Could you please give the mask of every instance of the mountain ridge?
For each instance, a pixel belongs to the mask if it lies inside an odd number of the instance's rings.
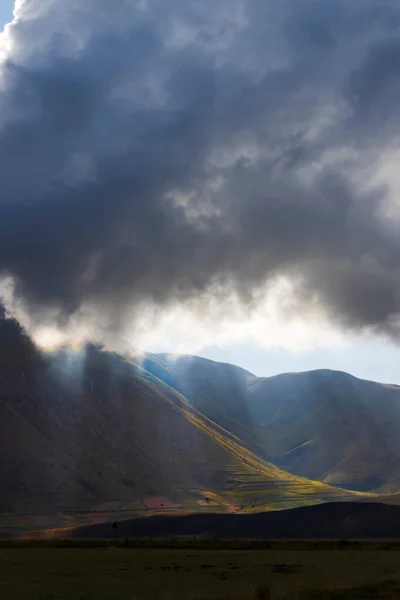
[[[267,378],[244,374],[240,368],[227,374],[225,365],[221,364],[207,374],[208,364],[203,358],[186,356],[164,361],[164,367],[168,367],[169,382],[186,395],[196,408],[221,425],[232,431],[249,444],[253,451],[289,472],[343,487],[367,491],[397,491],[400,484],[400,446],[396,429],[400,423],[400,387],[363,380],[345,372],[326,369],[295,373],[288,373]]]
[[[224,510],[252,510],[273,509],[323,501],[335,498],[351,498],[355,495],[319,482],[291,475],[251,451],[242,440],[195,409],[183,395],[125,357],[89,345],[79,353],[64,351],[42,354],[28,343],[18,328],[12,356],[1,345],[2,336],[0,327],[0,487],[2,494],[3,513],[56,512],[74,508],[88,511],[104,503],[126,503],[135,512],[146,498],[166,498],[168,503],[185,510],[201,506],[207,509],[218,506]],[[19,342],[28,348],[26,354],[18,355]]]
[[[76,353],[63,348],[56,352],[41,353],[14,321],[0,318],[0,478],[2,523],[12,521],[17,529],[19,515],[50,515],[54,522],[57,513],[64,524],[72,513],[88,520],[123,510],[128,514],[149,514],[159,511],[249,512],[280,509],[339,500],[371,500],[375,496],[364,489],[352,489],[292,471],[294,455],[299,462],[299,454],[313,452],[315,443],[304,439],[295,444],[300,434],[293,426],[322,427],[324,420],[295,420],[302,407],[292,375],[272,378],[273,390],[269,389],[271,379],[260,379],[241,368],[188,355],[148,354],[137,356],[120,355],[90,344]],[[270,456],[268,451],[274,443],[292,445],[282,456]],[[343,398],[335,397],[321,403],[329,407],[346,405]],[[375,456],[377,464],[388,459],[388,449],[382,445],[383,451]],[[389,476],[382,494],[396,488]],[[320,400],[321,387],[311,398],[311,404]],[[367,410],[363,421],[370,427],[370,417]],[[350,397],[351,405],[359,407],[359,401]],[[398,391],[390,388],[387,393],[398,395]],[[279,412],[275,411],[278,396]],[[366,406],[372,403],[368,396]]]

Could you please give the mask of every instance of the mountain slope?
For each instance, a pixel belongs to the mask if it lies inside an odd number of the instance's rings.
[[[361,490],[371,490],[389,486],[391,490],[399,489],[400,479],[400,443],[398,432],[400,421],[400,394],[398,389],[371,382],[360,380],[347,374],[331,371],[315,371],[308,373],[301,373],[254,381],[248,388],[248,398],[254,417],[261,423],[266,452],[276,464],[294,473],[324,481],[328,483]]]
[[[159,376],[168,378],[169,382],[185,394],[195,408],[242,439],[254,452],[291,473],[349,489],[395,491],[400,488],[400,440],[398,433],[400,422],[400,388],[360,380],[344,373],[329,371],[287,374],[269,378],[258,378],[236,367],[215,363],[196,357],[183,357],[168,355],[147,358],[146,367],[151,370],[162,364]]]
[[[39,354],[13,321],[1,319],[0,324],[0,480],[2,512],[52,513],[74,509],[80,511],[105,503],[128,503],[134,510],[149,506],[163,506],[164,501],[170,506],[185,509],[202,506],[209,510],[218,505],[223,510],[258,508],[277,508],[353,497],[348,493],[323,484],[292,476],[257,456],[236,436],[218,426],[193,408],[184,396],[144,369],[118,355],[105,352],[91,345],[79,354],[61,352],[44,356]]]

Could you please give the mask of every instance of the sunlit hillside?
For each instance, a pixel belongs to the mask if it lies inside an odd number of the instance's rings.
[[[0,352],[1,391],[0,412],[0,465],[1,509],[10,524],[10,513],[14,513],[16,520],[40,515],[89,513],[93,511],[108,513],[123,510],[137,514],[169,510],[221,510],[225,511],[277,509],[335,499],[351,499],[354,495],[318,482],[293,476],[255,454],[234,434],[219,426],[193,407],[186,397],[131,361],[91,346],[80,353],[57,353],[40,355],[12,321],[3,321],[4,338],[13,341]]]

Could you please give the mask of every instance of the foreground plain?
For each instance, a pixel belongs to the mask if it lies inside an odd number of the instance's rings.
[[[283,542],[270,549],[248,550],[186,548],[182,549],[132,548],[109,544],[102,547],[72,547],[20,546],[0,548],[0,597],[5,600],[109,600],[199,599],[206,598],[221,599],[258,598],[262,600],[285,598],[333,598],[398,598],[400,594],[400,551],[396,545],[390,550],[386,544],[345,545],[341,550],[328,544],[316,550],[316,545],[303,543],[296,551],[290,543]]]

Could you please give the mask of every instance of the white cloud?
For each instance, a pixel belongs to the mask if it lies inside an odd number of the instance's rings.
[[[133,344],[138,344],[142,349],[158,351],[185,353],[196,353],[206,346],[215,346],[224,347],[239,343],[251,343],[263,348],[274,349],[284,349],[296,352],[305,352],[320,346],[340,346],[346,343],[346,336],[331,324],[326,316],[317,305],[304,306],[301,312],[291,310],[291,295],[294,288],[288,279],[280,278],[264,294],[260,292],[258,301],[246,306],[234,296],[219,297],[216,301],[215,296],[201,297],[166,311],[160,312],[143,309],[141,318],[137,318],[134,331],[125,338]]]

